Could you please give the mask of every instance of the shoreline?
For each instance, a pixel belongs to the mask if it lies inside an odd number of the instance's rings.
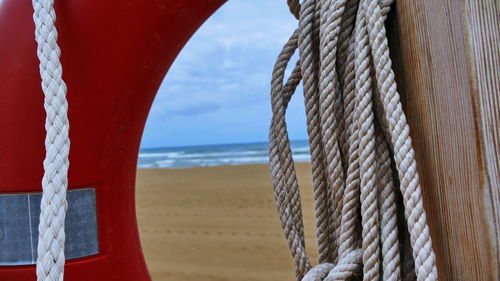
[[[246,166],[265,166],[269,168],[269,164],[268,162],[264,162],[262,163],[247,163],[227,164],[221,165],[201,166],[179,167],[137,167],[137,170],[176,170],[191,169],[206,168],[225,167]],[[310,161],[295,161],[295,165],[310,165]]]

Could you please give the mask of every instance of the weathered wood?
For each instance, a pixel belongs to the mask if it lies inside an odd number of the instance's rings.
[[[499,250],[500,238],[500,92],[500,3],[496,0],[401,0],[396,2],[402,62],[403,82],[400,86],[416,152],[425,203],[438,263],[439,280],[500,280]]]

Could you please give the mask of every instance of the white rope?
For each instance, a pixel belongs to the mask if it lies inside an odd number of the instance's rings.
[[[45,98],[44,103],[46,114],[45,128],[46,132],[45,144],[46,154],[43,164],[44,168],[44,175],[42,181],[43,192],[42,196],[38,243],[38,256],[36,265],[37,281],[63,281],[65,258],[64,252],[65,236],[64,226],[67,206],[66,193],[68,182],[67,178],[69,163],[68,157],[70,144],[69,139],[69,125],[67,115],[68,105],[66,99],[66,86],[62,78],[62,67],[60,61],[60,50],[57,44],[57,32],[54,24],[55,20],[55,12],[53,6],[53,0],[33,0],[35,31],[35,38],[38,45],[37,54],[40,61],[40,67],[41,83]]]
[[[429,233],[408,126],[400,101],[391,65],[384,23],[393,0],[287,0],[291,12],[299,21],[299,26],[280,53],[273,72],[271,94],[273,114],[270,130],[270,166],[278,212],[295,263],[297,280],[311,281],[354,280],[374,281],[383,280],[396,281],[400,280],[437,281],[436,262]],[[300,196],[285,120],[287,105],[300,79],[303,85],[312,165],[312,173],[319,265],[313,267],[306,252]],[[300,58],[290,77],[284,83],[284,71],[293,54],[298,49]],[[402,204],[398,204],[398,197],[402,197]]]

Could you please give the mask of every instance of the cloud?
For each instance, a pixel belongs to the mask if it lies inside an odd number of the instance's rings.
[[[206,113],[215,111],[220,108],[220,105],[214,103],[210,104],[192,103],[194,104],[182,104],[182,106],[178,106],[175,104],[170,108],[168,112],[178,115],[185,115],[194,116]]]
[[[290,15],[285,2],[264,0],[242,1],[229,1],[204,24],[189,41],[170,69],[157,95],[149,116],[142,143],[143,147],[257,141],[266,141],[271,112],[269,96],[269,88],[271,73],[277,54],[297,25],[296,20]],[[305,131],[303,107],[299,93],[293,100],[289,110],[290,119],[289,124],[291,134],[296,138],[305,139]],[[204,132],[203,137],[193,138],[193,132]]]

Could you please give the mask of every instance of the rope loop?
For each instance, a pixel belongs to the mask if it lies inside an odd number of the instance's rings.
[[[384,24],[394,0],[303,0],[287,0],[291,13],[298,18],[298,26],[278,57],[273,73],[271,92],[273,116],[270,128],[270,167],[278,212],[296,267],[297,280],[313,281],[334,280],[348,280],[362,276],[363,281],[396,280],[436,281],[437,277],[436,263],[428,228],[409,131],[394,78]],[[312,267],[306,253],[300,197],[285,118],[287,106],[300,80],[302,80],[311,158],[312,180],[319,265]],[[299,60],[285,84],[285,69],[295,50],[299,49]]]
[[[360,276],[362,269],[362,257],[363,253],[361,249],[357,249],[344,256],[340,258],[337,264],[327,263],[323,263],[316,266],[311,269],[302,279],[302,281],[338,281],[347,280],[356,276]]]

